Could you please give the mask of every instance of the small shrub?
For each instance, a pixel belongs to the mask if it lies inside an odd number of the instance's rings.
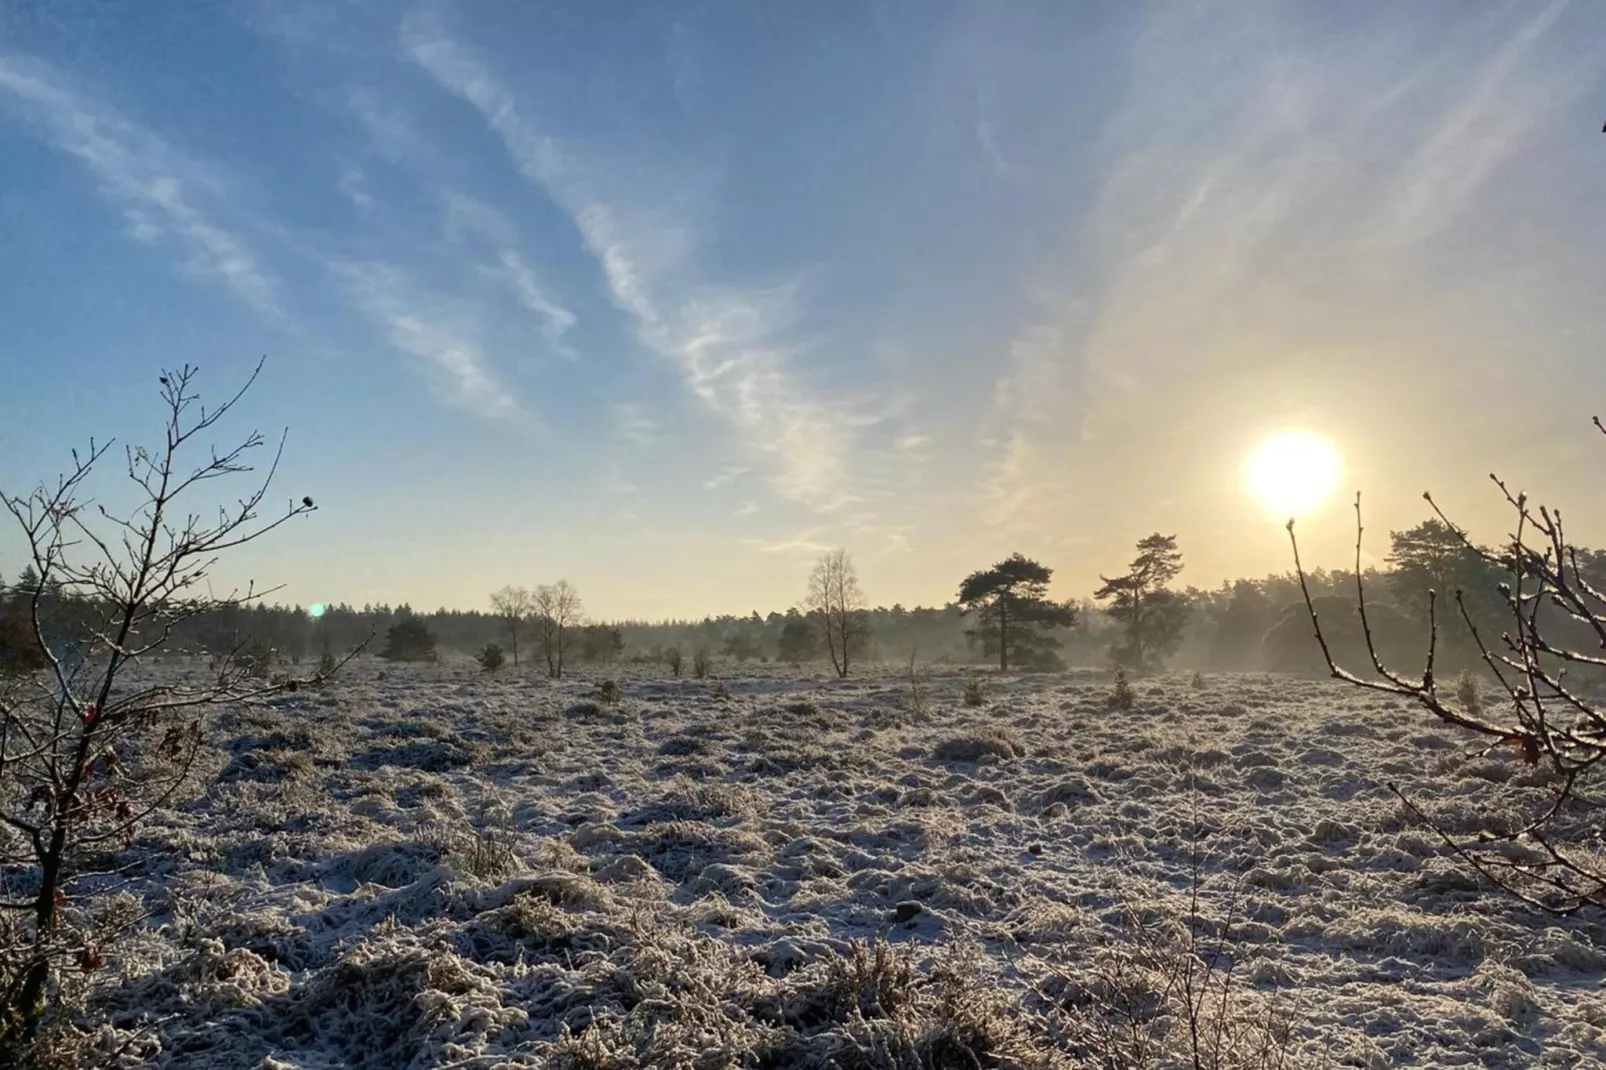
[[[444,826],[433,826],[422,830],[418,840],[436,848],[446,862],[459,872],[494,882],[503,880],[522,868],[515,852],[515,842],[512,836],[500,834],[490,828],[469,830]]]
[[[485,672],[495,672],[503,666],[505,658],[503,650],[498,644],[489,643],[477,654],[477,660]]]
[[[1298,1047],[1305,1037],[1320,1037],[1298,1001],[1278,991],[1273,979],[1281,972],[1269,954],[1268,939],[1252,933],[1236,891],[1222,898],[1205,894],[1204,877],[1195,875],[1187,910],[1172,914],[1149,903],[1129,903],[1122,909],[1121,938],[1088,954],[1076,972],[1051,980],[1044,991],[1064,1012],[1062,1041],[1079,1064],[1112,1067],[1185,1067],[1248,1070],[1332,1065],[1328,1060],[1302,1058]]]
[[[707,679],[712,669],[712,658],[708,649],[704,647],[698,649],[693,655],[693,674],[696,679]]]
[[[967,707],[981,707],[984,703],[983,689],[979,679],[972,678],[966,682],[963,694],[963,704]]]
[[[332,653],[325,652],[321,657],[317,669],[317,676],[321,681],[333,676],[339,666],[339,662]]]
[[[678,647],[671,647],[664,651],[664,661],[674,677],[679,678],[682,673],[682,653]]]
[[[1201,690],[1205,688],[1206,682],[1202,672],[1195,670],[1190,681],[1190,686],[1195,690]]]
[[[954,737],[939,743],[933,751],[934,759],[944,762],[975,762],[989,754],[1007,760],[1024,756],[1025,750],[1017,738],[1003,729],[990,729],[976,734]]]
[[[597,698],[603,705],[614,706],[622,700],[622,691],[616,680],[606,679],[599,684],[597,690]]]
[[[1455,680],[1455,696],[1458,703],[1467,714],[1480,719],[1484,712],[1481,685],[1476,675],[1469,670],[1463,670]]]
[[[280,661],[277,651],[264,642],[257,641],[250,644],[240,651],[234,660],[250,679],[268,681],[274,678],[274,668]]]
[[[847,956],[837,955],[825,960],[824,976],[799,994],[802,1005],[793,1013],[804,1021],[839,1021],[852,1018],[885,1017],[912,1005],[919,995],[924,982],[910,952],[881,941],[870,944],[855,939]]]
[[[1107,704],[1109,708],[1121,710],[1132,710],[1135,703],[1135,694],[1127,678],[1124,667],[1116,666],[1113,690],[1107,698]]]
[[[907,711],[919,718],[925,718],[929,713],[929,705],[926,692],[918,668],[915,651],[911,650],[908,666],[909,691],[907,701]]]

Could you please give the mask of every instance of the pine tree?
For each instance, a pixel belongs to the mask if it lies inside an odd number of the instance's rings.
[[[1487,563],[1488,551],[1467,543],[1461,535],[1438,519],[1430,519],[1412,528],[1391,533],[1389,588],[1402,612],[1425,624],[1431,592],[1437,595],[1441,627],[1447,626],[1453,635],[1465,627],[1453,602],[1457,592],[1462,592],[1462,603],[1479,628],[1493,629],[1506,618],[1498,591],[1499,584],[1506,579],[1501,570]]]
[[[975,612],[977,625],[966,633],[973,643],[979,643],[984,653],[998,656],[1000,671],[1010,670],[1012,658],[1018,668],[1049,669],[1061,667],[1050,630],[1074,626],[1077,612],[1071,604],[1054,602],[1047,597],[1047,587],[1054,570],[1016,553],[991,568],[971,573],[962,583],[956,600],[966,613]]]
[[[1174,537],[1156,533],[1138,541],[1137,554],[1125,575],[1112,578],[1101,576],[1104,585],[1095,593],[1095,599],[1110,602],[1108,612],[1123,625],[1124,634],[1110,652],[1116,663],[1141,672],[1158,665],[1179,646],[1189,611],[1187,599],[1165,586],[1183,570],[1182,558]]]
[[[819,630],[812,626],[806,617],[794,609],[787,614],[782,625],[778,641],[778,658],[795,666],[814,660],[820,655]]]
[[[431,661],[437,658],[436,639],[422,620],[409,615],[388,629],[385,646],[378,656],[382,659],[400,661]]]

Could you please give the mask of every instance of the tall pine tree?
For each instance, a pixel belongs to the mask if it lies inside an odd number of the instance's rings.
[[[1156,533],[1138,541],[1138,552],[1126,574],[1114,578],[1101,576],[1104,585],[1095,593],[1095,598],[1109,603],[1108,611],[1123,627],[1123,634],[1110,653],[1117,664],[1140,672],[1157,667],[1179,646],[1189,611],[1188,603],[1180,593],[1168,589],[1166,585],[1183,571],[1182,557],[1174,537]]]
[[[1006,671],[1012,666],[1028,669],[1053,669],[1061,664],[1051,630],[1074,626],[1077,614],[1072,604],[1050,601],[1046,592],[1053,570],[1017,552],[991,568],[972,573],[962,582],[957,601],[966,613],[975,613],[977,625],[965,634],[987,654],[998,656],[1000,669]]]

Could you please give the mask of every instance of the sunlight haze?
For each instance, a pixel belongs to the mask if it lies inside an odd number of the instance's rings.
[[[1606,6],[1595,4],[812,3],[808,4],[30,4],[0,3],[0,487],[17,493],[58,471],[90,436],[140,443],[159,431],[158,370],[193,362],[208,398],[231,394],[266,356],[262,377],[221,434],[290,431],[272,502],[315,497],[319,512],[229,557],[217,581],[283,585],[276,601],[483,608],[492,589],[570,579],[595,618],[687,618],[793,606],[822,551],[850,550],[871,605],[943,605],[966,575],[1017,550],[1052,567],[1055,596],[1085,598],[1151,531],[1175,534],[1186,564],[1178,584],[1203,587],[1292,567],[1284,521],[1295,512],[1308,565],[1341,566],[1353,558],[1352,495],[1363,492],[1375,542],[1426,517],[1425,488],[1481,539],[1498,540],[1508,523],[1489,471],[1564,509],[1581,541],[1606,543],[1595,415],[1606,387],[1606,210]],[[0,534],[0,573],[11,578],[25,562],[13,530]]]
[[[1245,464],[1245,484],[1250,493],[1274,515],[1291,517],[1309,513],[1330,501],[1342,473],[1342,463],[1337,451],[1329,441],[1314,432],[1297,430],[1276,433],[1263,440],[1248,457]]]

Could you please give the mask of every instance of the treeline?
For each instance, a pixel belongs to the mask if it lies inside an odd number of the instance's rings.
[[[510,587],[497,592],[488,611],[439,609],[427,612],[406,604],[302,606],[226,606],[176,624],[165,650],[215,654],[251,648],[291,663],[343,653],[364,642],[379,654],[391,629],[407,621],[428,631],[431,648],[479,655],[490,644],[521,652],[557,676],[567,664],[688,663],[698,656],[726,666],[764,662],[855,667],[902,665],[997,665],[1022,671],[1119,664],[1144,672],[1165,668],[1314,673],[1325,669],[1297,578],[1290,573],[1233,581],[1214,589],[1172,586],[1183,566],[1174,538],[1156,535],[1142,541],[1129,569],[1105,580],[1094,598],[1054,603],[1045,593],[1053,570],[1018,555],[964,578],[953,602],[933,607],[865,606],[847,554],[826,555],[799,607],[691,620],[598,622],[582,620],[578,595],[566,583],[529,592]],[[1430,603],[1436,599],[1440,674],[1468,665],[1479,656],[1475,632],[1495,647],[1511,615],[1500,588],[1513,581],[1514,569],[1492,566],[1446,525],[1434,520],[1391,534],[1386,567],[1363,574],[1373,644],[1391,664],[1410,669],[1419,663],[1426,646]],[[1333,655],[1346,665],[1369,664],[1353,572],[1316,570],[1306,578]],[[64,642],[93,622],[93,605],[62,592],[43,591],[47,620]],[[0,585],[0,626],[15,627],[39,583],[29,569],[8,586]],[[1606,553],[1580,549],[1576,555],[1578,582],[1606,592]],[[1559,634],[1582,627],[1558,614]]]

